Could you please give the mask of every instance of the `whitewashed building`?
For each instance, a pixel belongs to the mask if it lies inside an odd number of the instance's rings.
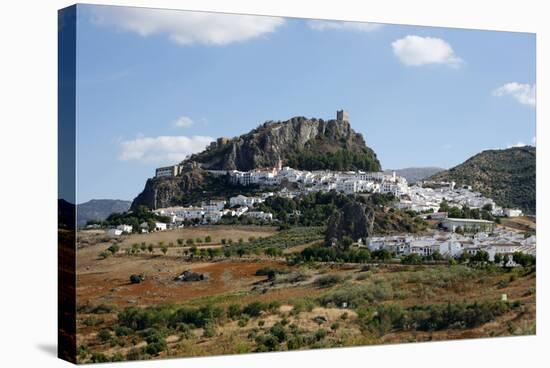
[[[122,232],[131,233],[133,229],[134,228],[130,225],[122,224],[117,226],[117,229],[121,230]]]
[[[273,216],[272,213],[268,213],[261,211],[248,211],[246,214],[246,216],[268,222],[273,220]]]
[[[518,209],[506,208],[503,211],[504,215],[507,217],[518,217],[523,215],[522,210]]]

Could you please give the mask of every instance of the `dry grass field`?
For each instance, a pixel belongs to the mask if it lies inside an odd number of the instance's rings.
[[[532,217],[521,216],[523,217],[504,218],[501,220],[502,226],[513,230],[520,231],[536,231],[536,220]]]
[[[79,362],[93,362],[241,353],[376,344],[531,334],[535,332],[535,287],[536,273],[534,269],[517,269],[477,268],[460,265],[431,265],[409,266],[398,264],[334,264],[322,263],[291,265],[282,257],[270,258],[252,253],[241,257],[197,257],[192,260],[181,255],[183,247],[173,246],[164,255],[157,248],[152,254],[146,251],[130,255],[124,251],[135,243],[176,242],[178,238],[212,237],[212,246],[218,246],[221,239],[271,236],[276,230],[268,227],[231,227],[213,226],[142,235],[126,236],[120,244],[120,251],[104,259],[98,256],[112,243],[93,240],[104,235],[87,233],[88,243],[77,251],[77,294]],[[175,277],[187,269],[205,275],[206,280],[193,282],[174,281]],[[133,274],[144,274],[144,282],[132,284],[128,278]],[[293,253],[304,248],[299,245],[288,249]],[[275,274],[256,273],[263,270],[276,270]],[[500,302],[503,294],[507,297],[508,302]]]

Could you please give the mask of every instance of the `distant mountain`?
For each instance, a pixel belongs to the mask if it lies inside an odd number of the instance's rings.
[[[144,189],[133,201],[132,208],[136,209],[140,204],[152,208],[158,208],[184,202],[191,196],[204,191],[211,181],[204,169],[217,170],[237,170],[246,171],[258,168],[272,168],[280,162],[297,169],[312,170],[330,169],[335,170],[355,170],[378,171],[382,168],[374,151],[366,145],[362,135],[352,129],[348,120],[328,120],[300,117],[294,117],[285,121],[268,121],[247,133],[234,138],[220,138],[203,151],[193,155],[182,162],[183,170],[182,174],[175,177],[152,178],[147,181]]]
[[[132,201],[119,200],[103,199],[96,200],[95,198],[91,200],[77,205],[77,227],[85,226],[88,221],[93,220],[105,220],[111,213],[119,213],[128,211]]]
[[[404,177],[410,184],[427,178],[445,170],[444,168],[434,167],[412,167],[408,168],[399,169],[391,170],[384,170],[390,173],[394,171],[396,172],[396,175]]]
[[[525,146],[499,150],[486,150],[472,157],[463,163],[455,167],[437,174],[428,179],[435,180],[454,181],[458,184],[471,185],[473,189],[494,200],[499,205],[505,207],[518,207],[527,213],[534,214],[536,210],[536,148],[531,146]]]

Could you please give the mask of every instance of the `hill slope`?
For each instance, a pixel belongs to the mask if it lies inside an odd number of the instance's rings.
[[[112,213],[121,213],[129,210],[131,203],[130,201],[120,200],[101,199],[99,200],[93,199],[89,201],[82,203],[77,206],[77,226],[84,226],[90,220],[104,220]]]
[[[395,171],[396,175],[404,177],[408,182],[410,184],[414,183],[427,178],[445,170],[444,168],[434,167],[412,167],[408,168],[399,169],[391,170],[386,170],[386,172],[391,172]]]
[[[518,207],[528,213],[534,214],[536,210],[536,147],[526,146],[499,150],[486,150],[472,157],[460,165],[432,176],[430,180],[454,181],[458,184],[472,185],[473,189],[495,200],[497,204],[506,207]]]
[[[220,140],[202,152],[192,155],[182,164],[200,163],[200,169],[186,164],[189,168],[179,177],[149,178],[144,189],[134,200],[132,208],[143,205],[153,209],[186,202],[188,196],[196,196],[197,190],[203,191],[207,187],[219,187],[218,183],[213,183],[204,170],[239,170],[246,171],[257,168],[274,167],[280,159],[283,164],[299,169],[312,170],[321,169],[344,170],[360,169],[370,171],[380,171],[381,166],[373,150],[366,146],[362,135],[353,130],[348,121],[336,120],[309,119],[304,117],[295,117],[287,121],[267,122],[247,133],[231,139]]]

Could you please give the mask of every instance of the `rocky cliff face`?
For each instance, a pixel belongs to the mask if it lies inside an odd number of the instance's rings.
[[[197,191],[210,190],[209,194],[216,194],[211,191],[212,183],[205,170],[237,170],[246,171],[258,168],[269,168],[275,166],[280,159],[283,164],[296,168],[310,170],[321,169],[344,170],[360,169],[370,171],[377,171],[381,169],[380,164],[373,150],[366,146],[362,135],[353,131],[348,121],[336,120],[308,119],[304,117],[296,117],[286,121],[267,122],[246,134],[216,144],[199,153],[193,155],[182,164],[199,163],[200,169],[189,164],[182,175],[174,178],[153,178],[148,180],[143,191],[133,200],[132,209],[142,204],[150,208],[160,208],[185,202],[190,197],[197,198]]]
[[[336,120],[308,119],[304,117],[295,117],[287,121],[281,122],[267,122],[248,133],[232,139],[227,143],[211,148],[192,156],[190,160],[202,163],[202,167],[208,169],[237,170],[247,171],[256,168],[273,167],[280,158],[283,163],[301,169],[339,169],[338,164],[343,169],[353,169],[380,170],[380,164],[374,152],[366,146],[361,134],[354,132],[348,121]],[[324,162],[307,162],[299,158],[309,157],[326,158]]]
[[[363,203],[352,201],[343,206],[343,208],[335,211],[329,219],[325,236],[325,244],[330,246],[339,244],[344,236],[348,236],[353,240],[363,239],[373,235],[373,229],[375,216],[375,212],[373,208]]]
[[[192,169],[177,177],[151,178],[147,180],[144,190],[136,197],[132,203],[131,209],[135,210],[138,206],[143,205],[152,209],[168,207],[177,204],[182,197],[200,188],[205,183],[205,174],[203,170],[197,169]]]

